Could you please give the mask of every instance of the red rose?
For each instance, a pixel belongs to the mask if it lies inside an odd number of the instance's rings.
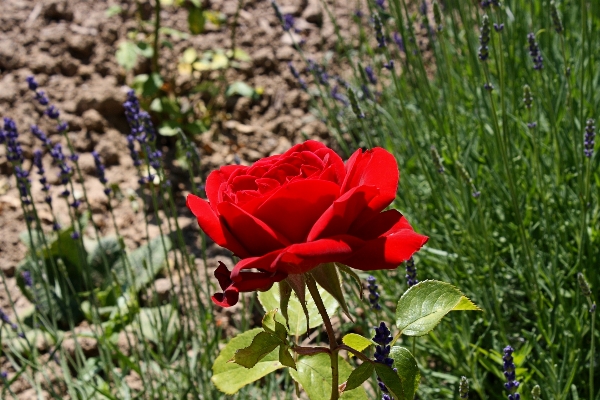
[[[284,154],[263,158],[251,166],[229,165],[210,173],[206,182],[208,202],[192,194],[187,197],[187,205],[198,220],[200,226],[213,241],[231,251],[241,259],[230,273],[222,263],[214,273],[224,293],[216,293],[211,299],[217,304],[228,308],[238,302],[239,292],[266,290],[289,275],[306,273],[322,263],[338,262],[360,270],[394,269],[421,248],[428,238],[415,233],[404,217],[396,210],[382,211],[395,199],[399,176],[396,160],[393,155],[381,148],[363,151],[358,149],[345,164],[334,151],[313,140],[293,147]]]

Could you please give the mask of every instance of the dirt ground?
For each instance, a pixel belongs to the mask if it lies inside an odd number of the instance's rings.
[[[106,235],[113,231],[107,216],[107,200],[95,175],[92,151],[96,149],[106,164],[108,182],[118,184],[125,196],[123,200],[113,202],[118,227],[130,249],[148,240],[143,229],[143,212],[136,213],[126,194],[135,194],[139,187],[136,172],[126,146],[127,125],[122,105],[131,76],[116,63],[115,53],[120,42],[139,25],[135,1],[43,0],[3,0],[0,20],[0,117],[11,117],[16,121],[26,161],[24,166],[31,171],[34,196],[42,221],[50,228],[51,215],[43,200],[31,162],[33,152],[42,145],[29,131],[29,125],[37,124],[48,133],[51,141],[65,144],[34,101],[24,78],[33,74],[50,99],[61,111],[61,118],[70,124],[69,137],[80,156],[79,162],[85,177],[84,182],[91,204],[92,217]],[[223,116],[209,131],[194,138],[199,149],[204,177],[212,169],[238,161],[247,165],[262,157],[283,152],[294,144],[309,138],[330,142],[326,128],[309,110],[309,97],[301,89],[289,70],[288,62],[292,61],[300,70],[303,65],[289,35],[283,31],[268,0],[243,0],[234,37],[235,44],[250,55],[252,60],[225,74],[227,81],[241,80],[264,91],[257,101],[246,98],[227,101]],[[8,286],[0,288],[0,307],[11,317],[8,295],[12,297],[18,310],[30,306],[15,284],[15,267],[25,254],[25,248],[17,236],[26,229],[14,176],[3,145],[0,150],[0,265]],[[282,12],[295,15],[296,40],[301,41],[303,50],[317,60],[332,50],[335,43],[334,27],[317,0],[279,0]],[[225,14],[227,23],[220,27],[209,24],[205,33],[173,41],[173,49],[164,48],[159,59],[163,72],[172,73],[183,50],[191,46],[199,52],[215,48],[228,49],[232,43],[230,26],[238,8],[238,0],[212,0],[207,3],[208,8]],[[173,141],[162,140],[165,163],[177,190],[180,222],[183,229],[197,237],[197,225],[184,205],[184,197],[190,190],[174,158]],[[186,10],[167,5],[161,13],[162,25],[188,32]],[[60,191],[57,175],[58,168],[52,165],[50,155],[46,153],[43,160],[52,188],[56,215],[64,215],[68,208],[55,197]],[[342,30],[347,28],[354,8],[331,4]],[[223,252],[213,246],[209,250],[209,268],[216,266],[216,256],[223,260]],[[108,17],[107,10],[117,4],[124,10],[120,15]],[[134,73],[148,72],[149,62],[140,62]],[[27,386],[22,386],[20,398],[28,398]],[[158,235],[158,227],[152,227],[150,236]],[[149,6],[145,11],[151,19]]]

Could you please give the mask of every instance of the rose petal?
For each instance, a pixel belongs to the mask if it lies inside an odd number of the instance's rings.
[[[239,297],[239,291],[235,287],[231,287],[227,289],[222,293],[217,293],[212,296],[211,299],[215,304],[224,307],[230,307],[238,303]]]
[[[319,179],[328,180],[332,180],[340,185],[343,183],[346,173],[344,163],[340,156],[331,149],[326,147],[315,151],[315,154],[321,158],[326,166],[324,169],[324,175]],[[329,178],[330,174],[329,170],[333,170],[334,176],[336,176],[332,179]]]
[[[192,194],[188,194],[186,201],[186,204],[197,219],[201,229],[217,244],[230,250],[238,256],[244,258],[250,256],[250,254],[227,229],[222,224],[214,211],[206,201]]]
[[[233,236],[253,255],[262,255],[287,246],[291,243],[285,237],[268,226],[262,221],[247,213],[237,206],[231,203],[219,203],[218,210],[221,215],[221,219],[225,221]]]
[[[340,193],[344,193],[355,187],[366,185],[375,186],[380,190],[380,194],[370,202],[369,207],[373,212],[378,213],[391,203],[395,199],[399,178],[397,163],[393,155],[387,151],[381,148],[376,148],[366,151],[358,150],[351,156],[346,165],[346,176]]]
[[[292,245],[281,252],[274,262],[271,268],[275,270],[286,272],[288,274],[301,274],[309,271],[322,263],[333,262],[342,262],[352,255],[354,248],[359,248],[365,243],[357,238],[346,235],[338,235],[337,237],[317,240],[316,241]]]
[[[279,189],[254,212],[254,216],[285,236],[292,243],[303,243],[311,228],[324,211],[328,208],[339,195],[339,186],[333,182],[317,180],[300,180],[283,186]]]
[[[307,239],[309,242],[320,238],[324,238],[347,233],[349,228],[355,220],[368,206],[369,202],[379,194],[379,190],[372,186],[361,186],[352,189],[345,193],[332,204],[321,216],[312,227]]]
[[[214,275],[216,279],[217,279],[222,290],[224,290],[232,284],[232,281],[230,277],[230,272],[224,264],[220,261],[219,260],[219,265],[215,271],[214,270]]]
[[[391,209],[386,211],[382,212],[371,218],[364,218],[366,219],[357,218],[347,232],[365,240],[371,240],[381,236],[385,236],[391,233],[404,229],[413,229],[407,220],[401,213],[394,209]]]
[[[249,167],[238,165],[227,165],[229,166],[224,166],[217,170],[210,173],[206,181],[206,185],[205,190],[209,201],[211,205],[216,212],[216,205],[219,201],[218,196],[219,190],[222,184],[226,182],[233,173],[237,170],[243,169]]]
[[[427,242],[428,237],[418,234],[411,229],[404,229],[385,237],[382,237],[369,241],[344,262],[344,264],[356,269],[367,271],[385,269],[395,269],[401,263],[407,260]]]

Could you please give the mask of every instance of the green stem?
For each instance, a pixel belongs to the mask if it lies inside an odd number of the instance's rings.
[[[594,400],[594,375],[595,341],[595,317],[596,313],[594,309],[592,308],[594,304],[591,300],[588,300],[590,304],[590,309],[592,310],[591,323],[591,335],[590,358],[589,380],[590,400]]]
[[[335,400],[339,399],[339,379],[338,356],[337,352],[338,346],[329,316],[324,305],[315,282],[311,275],[307,275],[306,283],[310,293],[314,300],[318,310],[323,320],[327,333],[329,339],[332,376],[332,391],[330,399]]]

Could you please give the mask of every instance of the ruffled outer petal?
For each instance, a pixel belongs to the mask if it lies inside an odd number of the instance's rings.
[[[223,226],[217,215],[206,201],[190,193],[186,199],[186,205],[192,212],[197,219],[201,229],[217,244],[230,250],[238,256],[244,258],[250,256],[249,252],[231,233],[227,228]]]
[[[333,203],[321,216],[312,227],[307,238],[309,242],[320,238],[324,238],[346,233],[357,217],[367,208],[369,204],[379,193],[379,189],[372,186],[359,186],[351,189],[336,200]]]
[[[395,198],[399,179],[399,175],[396,160],[392,154],[381,148],[375,148],[367,151],[357,150],[346,163],[346,176],[340,193],[344,193],[355,187],[366,185],[377,187],[381,193],[370,202],[368,214],[378,213],[390,204]]]
[[[283,248],[291,244],[284,236],[275,231],[260,220],[247,213],[237,206],[231,203],[224,202],[217,205],[221,220],[224,221],[227,227],[236,227],[230,230],[233,236],[253,255],[260,255],[265,254],[277,249]]]
[[[211,206],[216,213],[216,206],[219,201],[219,190],[223,184],[227,182],[230,176],[237,171],[242,169],[246,169],[249,167],[238,165],[229,165],[221,167],[219,170],[212,171],[207,178],[206,183],[205,190],[209,201]]]
[[[407,260],[427,242],[428,237],[418,234],[411,229],[402,229],[391,234],[368,241],[358,250],[352,254],[353,255],[343,262],[353,268],[366,271],[385,269],[395,269],[401,263]]]

